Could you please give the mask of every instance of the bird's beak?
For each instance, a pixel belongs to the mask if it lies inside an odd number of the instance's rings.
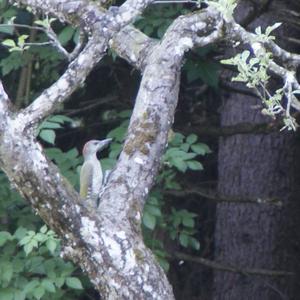
[[[104,140],[99,141],[98,146],[98,151],[100,151],[104,148],[109,145],[112,140],[113,139],[109,138]]]

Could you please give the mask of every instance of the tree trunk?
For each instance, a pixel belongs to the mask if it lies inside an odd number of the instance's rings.
[[[215,245],[216,249],[215,254],[216,260],[225,264],[242,268],[249,268],[280,269],[284,270],[289,269],[289,265],[285,257],[287,249],[279,237],[282,228],[288,216],[285,208],[293,190],[295,175],[294,171],[295,157],[295,141],[292,133],[273,133],[268,135],[258,134],[237,135],[220,139],[219,147],[219,179],[218,188],[220,195],[257,198],[276,197],[282,202],[284,206],[278,206],[270,204],[239,204],[221,203],[217,205],[216,218]],[[239,299],[291,299],[285,297],[289,294],[291,278],[280,279],[282,284],[279,288],[278,281],[271,277],[264,278],[253,275],[244,275],[215,271],[215,290],[214,299],[228,299],[232,300]],[[260,112],[250,107],[256,103],[256,99],[234,94],[227,100],[222,112],[222,125],[232,125],[242,121],[255,122],[263,121]]]
[[[300,210],[299,205],[295,198],[297,181],[296,154],[300,147],[296,143],[295,134],[288,132],[277,132],[268,134],[242,134],[221,138],[219,142],[219,176],[218,189],[220,196],[233,197],[267,198],[276,197],[282,204],[281,206],[269,204],[243,204],[221,203],[217,205],[216,216],[215,241],[215,261],[242,269],[247,268],[296,271],[297,267],[296,247],[300,240],[298,231],[291,232],[291,228],[297,227],[296,212]],[[296,287],[296,276],[268,277],[227,272],[215,271],[214,284],[214,299],[228,299],[232,300],[249,299],[257,300],[278,299],[297,299]],[[266,117],[261,116],[261,108],[256,108],[261,102],[253,97],[240,94],[230,94],[225,101],[221,114],[221,125],[224,126],[247,122],[255,124],[268,121]],[[275,17],[283,12],[280,9],[288,9],[287,4],[281,1],[267,2],[268,14],[263,15],[252,24],[252,29],[260,25],[272,24],[281,20]],[[244,9],[239,15],[245,18],[246,11],[249,10],[249,2],[245,2]],[[284,27],[281,32],[283,43],[287,37],[287,31]]]

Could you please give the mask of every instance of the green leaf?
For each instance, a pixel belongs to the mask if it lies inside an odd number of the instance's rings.
[[[212,61],[201,61],[201,62],[199,65],[199,75],[201,79],[204,83],[206,83],[211,87],[216,88],[218,87],[219,79],[218,70],[219,72],[219,65],[216,63]]]
[[[11,47],[16,47],[16,44],[14,40],[10,39],[7,39],[2,42],[2,43],[4,46]]]
[[[190,70],[187,66],[187,79],[188,83],[191,83],[196,80],[200,78],[200,74],[198,68],[192,67]]]
[[[5,58],[1,59],[0,64],[0,65],[2,68],[2,72],[3,76],[9,74],[11,71],[16,70],[17,70],[23,66],[26,62],[23,57],[19,52],[14,52]]]
[[[34,238],[36,240],[39,242],[44,242],[47,238],[47,236],[46,235],[41,233],[37,233]]]
[[[180,149],[186,152],[189,150],[190,146],[190,144],[186,143],[182,143],[184,144],[180,145]]]
[[[59,123],[47,121],[44,121],[39,127],[40,130],[47,128],[48,129],[53,129],[62,128],[62,127]]]
[[[156,224],[156,217],[150,214],[146,211],[145,211],[143,215],[143,222],[144,226],[148,228],[149,229],[153,230],[155,228]]]
[[[58,39],[62,45],[63,46],[65,46],[72,38],[75,31],[75,29],[70,26],[66,26],[60,33],[59,32]]]
[[[119,114],[118,112],[119,117],[124,118],[130,118],[131,114],[132,114],[132,110],[125,110],[121,111]]]
[[[26,284],[23,290],[25,291],[23,292],[30,293],[40,284],[38,280],[36,279],[35,279],[31,281]]]
[[[127,133],[127,128],[126,128],[122,126],[116,128],[112,130],[111,130],[107,136],[107,137],[112,138],[117,141],[119,142],[123,142],[125,135],[126,131]]]
[[[8,283],[11,281],[13,274],[13,266],[11,262],[7,261],[5,262],[1,262],[1,264],[0,268],[1,272],[0,277],[3,282]]]
[[[19,241],[19,245],[23,246],[23,245],[27,244],[31,241],[32,237],[33,236],[27,235],[25,236]]]
[[[26,256],[30,254],[32,251],[34,247],[34,245],[30,243],[29,243],[24,246],[24,250],[26,254]]]
[[[200,249],[200,244],[198,240],[193,237],[189,237],[189,244],[193,249],[198,250]]]
[[[116,159],[110,158],[103,158],[105,159],[101,159],[101,166],[103,170],[112,170],[116,163]]]
[[[179,239],[180,245],[184,246],[182,247],[187,247],[188,245],[189,240],[189,236],[184,233],[180,233],[179,235]]]
[[[10,25],[6,25],[8,26],[1,26],[0,28],[0,32],[8,34],[11,34],[12,35],[14,30],[14,26]]]
[[[57,247],[57,242],[53,239],[51,238],[46,241],[46,246],[48,250],[52,253],[54,253],[54,251],[55,251]]]
[[[113,159],[117,158],[121,151],[121,149],[119,150],[114,150],[110,151],[109,156],[109,158],[115,158]]]
[[[71,123],[72,123],[75,121],[69,117],[62,115],[53,115],[55,116],[50,116],[52,117],[48,118],[49,121],[54,122],[60,123],[62,124],[66,122]]]
[[[166,154],[166,156],[170,158],[173,157],[171,158],[179,157],[183,157],[186,153],[187,152],[183,151],[176,147],[172,147],[172,148],[167,149]]]
[[[194,158],[198,155],[195,153],[184,153],[180,158],[183,160],[189,160]]]
[[[203,155],[208,154],[206,153],[210,153],[212,152],[210,148],[205,144],[201,143],[198,143],[191,146],[192,151],[193,151],[198,154]]]
[[[170,145],[175,146],[179,146],[183,143],[184,135],[183,135],[180,133],[176,132],[173,137],[170,143]]]
[[[53,130],[44,129],[43,131],[42,129],[39,135],[40,138],[49,143],[54,145],[55,139],[56,134],[55,133]]]
[[[66,285],[71,288],[76,289],[83,289],[83,287],[80,280],[78,278],[74,277],[67,277],[66,280]]]
[[[197,171],[195,170],[202,170],[204,169],[203,166],[200,162],[193,160],[192,161],[188,161],[186,162],[189,169]]]
[[[167,271],[168,273],[170,266],[170,265],[168,261],[166,261],[168,260],[164,258],[159,256],[156,256],[157,259],[160,265],[166,273]]]
[[[6,242],[7,241],[12,240],[13,238],[10,233],[5,231],[1,231],[0,234],[0,247],[4,245]]]
[[[186,138],[186,142],[191,145],[192,144],[194,144],[198,139],[197,135],[193,134],[191,134]]]
[[[20,241],[21,240],[26,236],[27,231],[28,230],[23,227],[20,227],[15,231],[14,236],[15,238]]]
[[[0,290],[0,299],[7,300],[13,300],[14,296],[14,294],[12,290],[13,289],[8,288],[4,288]]]
[[[187,168],[187,163],[180,158],[176,158],[172,160],[172,164],[180,171],[184,173],[186,172]]]
[[[150,214],[154,216],[159,217],[162,215],[160,208],[156,206],[147,204],[146,206],[145,204],[145,211]]]
[[[55,284],[58,288],[61,288],[65,282],[65,278],[63,277],[55,277],[53,280]]]
[[[194,228],[195,224],[195,220],[193,218],[189,217],[183,217],[182,222],[183,225],[187,227]]]
[[[44,288],[47,291],[51,293],[55,293],[56,291],[55,285],[52,283],[54,282],[49,279],[43,279],[42,283],[41,284]]]
[[[24,291],[16,290],[14,292],[14,298],[12,299],[17,300],[25,300],[26,296],[26,293]]]
[[[47,231],[47,225],[45,225],[40,228],[40,232],[45,234]]]
[[[41,286],[39,286],[34,289],[33,289],[32,293],[35,298],[35,299],[39,300],[44,296],[45,292],[45,291],[44,287],[40,285]]]

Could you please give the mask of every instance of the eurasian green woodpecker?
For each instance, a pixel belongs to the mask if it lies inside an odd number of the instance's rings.
[[[110,143],[112,139],[111,138],[103,140],[91,140],[86,143],[83,148],[83,152],[84,162],[81,169],[80,176],[80,196],[85,199],[88,200],[91,205],[97,206],[97,203],[100,190],[103,183],[103,175],[101,165],[96,155],[98,151],[100,151]]]

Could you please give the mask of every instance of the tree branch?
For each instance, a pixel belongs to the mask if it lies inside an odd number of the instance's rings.
[[[218,203],[222,202],[229,203],[236,203],[240,204],[244,203],[263,204],[271,204],[281,206],[282,202],[277,198],[251,198],[243,197],[239,198],[235,197],[225,197],[217,194],[215,191],[202,189],[200,188],[196,188],[198,189],[175,190],[168,190],[164,191],[165,196],[166,195],[178,197],[195,196],[199,196]]]
[[[300,55],[298,54],[292,53],[285,50],[280,47],[275,43],[273,41],[269,41],[264,43],[264,46],[271,51],[274,56],[275,57],[283,64],[287,65],[288,66],[294,66],[296,67],[300,65]],[[255,37],[255,34],[251,33],[246,30],[241,26],[238,24],[234,22],[228,22],[230,23],[226,23],[227,27],[227,36],[228,40],[233,39],[230,41],[236,42],[237,40],[245,44],[248,43],[251,45]]]
[[[229,272],[238,273],[245,275],[249,275],[270,276],[292,276],[296,275],[292,272],[275,270],[245,268],[241,268],[223,265],[223,264],[207,259],[186,254],[179,252],[175,252],[174,255],[175,258],[201,264],[207,267],[212,268],[216,270]]]
[[[219,127],[209,126],[202,126],[192,130],[187,128],[182,131],[190,133],[194,133],[200,136],[224,137],[240,134],[268,134],[272,132],[278,132],[283,125],[281,118],[272,122],[266,123],[260,123],[256,124],[250,123],[244,122],[246,123],[239,123],[232,125]],[[198,123],[195,121],[194,125]]]

